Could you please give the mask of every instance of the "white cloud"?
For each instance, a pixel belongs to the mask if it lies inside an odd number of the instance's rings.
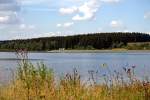
[[[28,11],[41,12],[54,12],[58,10],[54,8],[37,8],[27,7],[22,10],[24,11]]]
[[[55,26],[60,27],[62,26],[62,24],[58,24]]]
[[[99,32],[100,32],[104,29],[101,27],[100,27],[96,30]]]
[[[100,6],[100,0],[88,0],[90,1],[85,1],[84,3],[79,6],[75,6],[67,8],[60,8],[59,12],[62,14],[75,14],[73,17],[72,16],[72,20],[78,21],[85,20],[90,20],[94,18],[96,13],[98,10]],[[78,13],[76,14],[74,13]]]
[[[48,37],[57,35],[53,32],[49,32],[47,33],[35,34],[31,37],[35,37],[33,38],[41,37]]]
[[[26,25],[25,24],[21,24],[20,27],[20,29],[22,29],[26,28]]]
[[[10,25],[14,24],[17,24],[21,22],[21,18],[19,16],[17,12],[4,12],[6,13],[1,12],[0,15],[0,24],[6,24],[4,25],[12,24]]]
[[[126,29],[127,30],[122,31],[125,32],[130,32],[130,31]]]
[[[31,29],[35,29],[35,25],[29,25],[28,28]]]
[[[121,1],[122,0],[101,0],[102,2],[107,3],[117,3]]]
[[[20,9],[20,5],[18,1],[16,0],[0,0],[0,24],[6,24],[4,25],[11,24],[15,24],[19,22],[20,22],[19,14],[18,14],[21,8]]]
[[[82,13],[83,15],[76,14],[72,19],[73,20],[80,20],[78,21],[83,20],[89,20],[94,18],[95,17],[95,13],[97,12],[100,5],[99,4],[99,0],[91,0],[87,2],[86,2],[82,5],[79,7],[78,8],[78,13]]]
[[[57,35],[53,32],[49,32],[45,33],[33,33],[31,34],[27,33],[17,34],[16,36],[12,36],[11,39],[25,39],[32,38],[45,37],[55,36]]]
[[[35,26],[33,25],[21,24],[20,23],[19,29],[22,30],[31,30],[35,29]]]
[[[62,14],[72,14],[76,12],[77,12],[78,8],[74,6],[75,7],[67,8],[60,8],[59,12]]]
[[[110,23],[110,27],[113,31],[122,32],[129,32],[129,31],[125,24],[120,20],[112,20]]]
[[[69,27],[73,25],[75,23],[71,22],[66,22],[68,23],[64,23],[64,27]]]
[[[9,16],[0,16],[0,23],[3,23],[8,21],[9,20]]]
[[[67,23],[60,24],[60,23],[55,26],[60,27],[66,28],[70,27],[75,24],[73,23],[75,22],[65,22]]]
[[[124,26],[122,22],[123,21],[117,20],[113,20],[110,22],[110,26],[113,28],[119,28]]]
[[[144,16],[145,19],[150,19],[150,12],[146,12]]]
[[[80,3],[80,5],[67,8],[60,8],[59,12],[62,14],[75,14],[72,18],[72,20],[77,21],[88,20],[95,19],[95,15],[98,10],[99,10],[100,6],[100,5],[102,2],[107,3],[117,3],[121,1],[122,0],[84,0],[84,3],[83,0],[81,5]],[[75,0],[78,2],[80,1],[81,3],[81,0]],[[70,1],[74,1],[72,0],[67,0]]]
[[[43,3],[47,3],[48,2],[52,0],[37,0],[39,1],[35,0],[20,0],[23,6],[24,5],[35,5]]]

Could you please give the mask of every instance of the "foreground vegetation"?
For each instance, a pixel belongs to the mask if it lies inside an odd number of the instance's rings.
[[[130,32],[125,33],[119,32],[117,33],[95,33],[83,35],[65,36],[52,37],[40,38],[33,39],[19,40],[4,41],[0,41],[0,51],[7,51],[5,50],[11,51],[11,50],[13,51],[17,49],[27,49],[30,51],[42,51],[53,50],[57,50],[61,48],[68,49],[66,50],[75,49],[82,50],[89,49],[87,50],[100,49],[107,49],[120,48],[135,49],[139,49],[134,46],[130,47],[126,44],[133,42],[133,43],[140,42],[150,42],[150,35],[148,34],[141,33],[135,32],[130,33]],[[143,45],[147,47],[140,47],[140,49],[150,49],[150,45]]]
[[[103,79],[102,83],[98,85],[97,71],[89,71],[89,75],[90,75],[88,82],[84,82],[76,69],[75,68],[71,74],[69,73],[65,75],[58,80],[59,79],[56,80],[55,76],[52,70],[47,68],[44,64],[40,63],[35,66],[26,60],[28,58],[26,53],[22,52],[17,52],[17,56],[22,58],[21,62],[19,62],[19,67],[16,74],[16,79],[12,81],[12,83],[6,86],[0,87],[0,100],[150,100],[150,84],[148,78],[146,78],[142,80],[140,80],[136,77],[135,72],[136,66],[131,66],[127,68],[123,68],[123,73],[121,72],[115,71],[112,73],[107,65],[108,64],[102,64],[100,67],[107,69],[108,73],[101,76],[99,78]]]

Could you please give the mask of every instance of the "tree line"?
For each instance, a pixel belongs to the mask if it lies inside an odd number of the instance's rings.
[[[134,42],[150,42],[150,36],[149,34],[134,32],[125,32],[127,33],[119,32],[113,32],[111,33],[96,33],[79,35],[67,36],[62,36],[50,37],[40,38],[26,39],[14,40],[0,41],[0,50],[11,50],[22,49],[26,49],[30,51],[41,51],[52,50],[56,50],[60,48],[71,49],[106,49],[119,48],[123,47],[127,45],[127,43]]]

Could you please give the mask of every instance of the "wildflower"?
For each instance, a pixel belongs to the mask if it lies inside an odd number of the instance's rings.
[[[133,69],[137,67],[135,66],[134,64],[132,67]]]
[[[126,73],[127,69],[124,67],[123,68],[123,69]]]
[[[105,67],[107,67],[107,65],[108,64],[104,63],[100,66]]]
[[[101,75],[104,77],[106,77],[106,74]]]
[[[90,74],[94,74],[94,70],[88,70],[89,75]]]
[[[148,87],[149,86],[149,82],[147,82],[143,81],[143,85],[144,87]]]
[[[131,71],[130,67],[127,71],[127,73],[130,77],[131,75]]]

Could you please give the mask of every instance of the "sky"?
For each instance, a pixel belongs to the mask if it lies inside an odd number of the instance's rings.
[[[31,38],[41,37],[60,36],[73,35],[78,34],[82,34],[98,32],[139,32],[150,33],[150,0],[0,0],[0,40],[22,39]]]

